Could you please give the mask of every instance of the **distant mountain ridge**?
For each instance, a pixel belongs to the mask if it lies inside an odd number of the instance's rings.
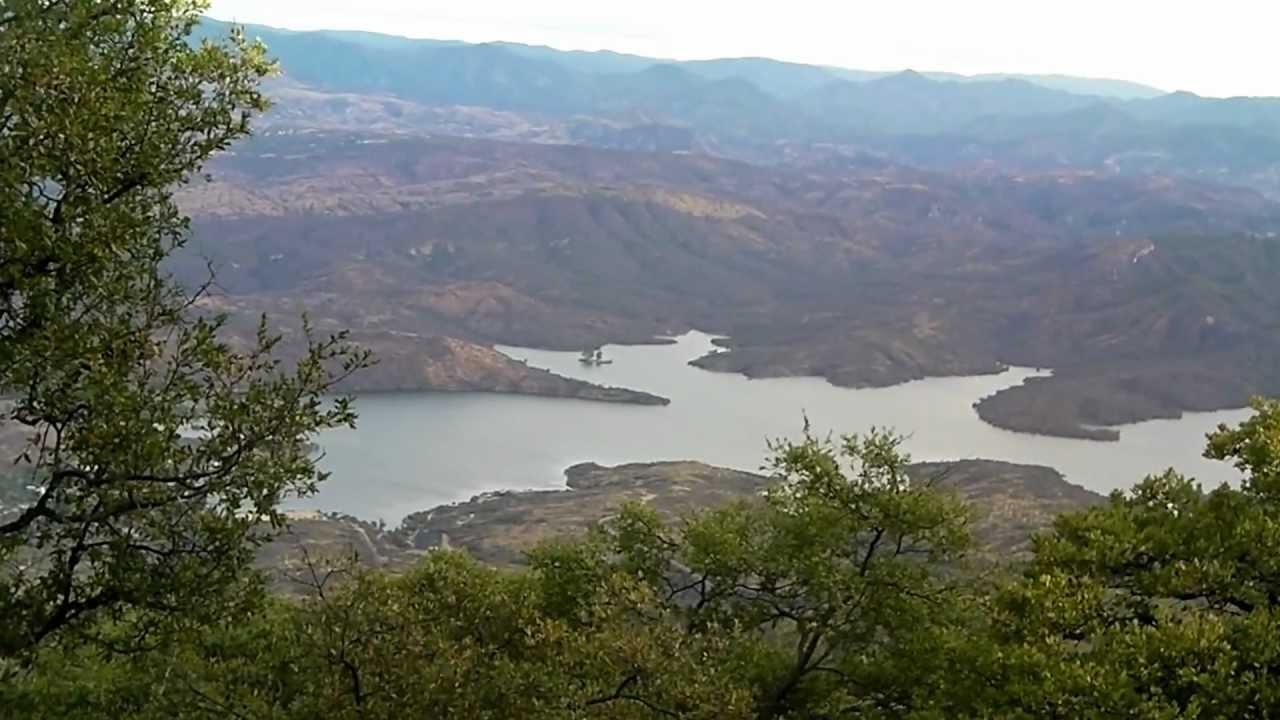
[[[426,354],[424,338],[454,338],[473,347],[499,343],[577,350],[607,342],[641,342],[695,327],[727,335],[726,350],[697,361],[705,368],[758,376],[819,375],[846,386],[883,385],[921,377],[995,372],[1003,363],[1055,368],[1054,377],[1000,393],[977,407],[982,418],[1009,429],[1105,439],[1115,435],[1100,426],[1243,404],[1250,394],[1280,389],[1280,243],[1280,99],[1205,99],[1185,92],[1128,100],[1068,92],[1014,77],[951,81],[909,71],[881,76],[755,59],[666,64],[615,53],[571,53],[500,43],[473,45],[335,32],[301,33],[253,27],[285,70],[266,90],[278,104],[257,121],[258,139],[227,151],[209,168],[220,181],[183,196],[200,250],[219,262],[224,309],[237,316],[308,310],[320,328],[357,327],[378,342],[379,355],[398,358],[385,382],[532,388],[517,372],[498,383],[473,353]],[[209,22],[200,33],[219,37],[226,27]]]
[[[678,65],[710,81],[738,77],[750,81],[766,92],[783,97],[807,92],[833,80],[866,81],[894,75],[899,71],[875,71],[783,61],[764,57],[741,57],[683,61],[608,51],[560,50],[552,47],[511,42],[469,43],[463,41],[411,38],[375,32],[340,30],[299,31],[246,23],[247,34],[264,38],[272,46],[281,37],[290,36],[294,39],[313,37],[346,43],[380,51],[413,52],[444,47],[498,47],[525,58],[553,62],[571,71],[594,75],[606,75],[641,71],[656,65]],[[983,82],[1015,79],[1069,93],[1121,99],[1151,98],[1164,95],[1166,91],[1147,85],[1118,79],[1081,77],[1056,74],[993,73],[970,75],[948,72],[922,72],[924,76],[934,80],[952,82]],[[220,36],[233,23],[206,17],[203,27],[198,33]]]
[[[1213,99],[1082,78],[1005,75],[973,77],[913,72],[881,73],[812,66],[760,58],[673,62],[618,53],[569,51],[511,43],[472,44],[341,31],[297,32],[249,25],[246,32],[263,40],[282,65],[286,79],[309,90],[345,96],[328,100],[310,95],[305,111],[285,106],[301,123],[359,129],[369,124],[411,132],[448,133],[654,151],[689,151],[766,164],[873,157],[938,170],[1054,171],[1066,169],[1135,174],[1156,173],[1245,186],[1280,199],[1280,98]],[[521,116],[502,127],[430,120],[444,108],[476,108]],[[223,37],[229,25],[209,19],[197,31],[197,37]],[[364,104],[359,117],[328,122],[334,110]]]

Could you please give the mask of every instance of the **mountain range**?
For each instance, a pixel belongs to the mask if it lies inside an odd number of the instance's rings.
[[[727,335],[724,351],[696,361],[702,367],[757,376],[817,375],[847,386],[885,385],[928,376],[994,372],[1009,364],[1055,368],[1055,375],[1001,393],[978,404],[979,415],[1009,430],[1114,439],[1106,425],[1241,405],[1254,393],[1280,393],[1280,100],[1213,100],[1180,93],[1157,95],[1074,79],[1069,92],[1036,78],[957,79],[907,72],[879,76],[757,59],[672,63],[611,53],[578,53],[500,43],[481,45],[335,32],[299,33],[251,27],[281,62],[283,75],[268,86],[277,106],[258,122],[259,136],[218,157],[209,168],[215,182],[183,191],[198,250],[177,270],[198,275],[212,257],[223,293],[208,306],[244,319],[264,310],[284,318],[307,311],[321,328],[351,328],[387,361],[352,389],[500,390],[648,403],[661,398],[564,382],[506,362],[487,346],[500,343],[578,350],[607,342],[641,342],[693,328]]]
[[[577,350],[606,342],[639,342],[696,327],[727,334],[729,350],[698,361],[704,367],[758,376],[819,375],[846,386],[884,385],[920,377],[998,371],[1004,362],[1060,369],[1054,378],[992,401],[983,415],[1008,427],[1069,435],[1108,436],[1086,427],[1240,403],[1251,393],[1280,387],[1279,305],[1280,206],[1252,191],[1185,180],[1086,173],[957,175],[900,166],[827,170],[758,165],[694,154],[640,153],[563,145],[315,131],[266,133],[213,163],[214,184],[190,189],[182,200],[195,219],[196,249],[218,265],[223,307],[248,317],[265,308],[283,317],[307,311],[320,327],[354,327],[368,344],[396,360],[365,376],[373,389],[405,388],[433,375],[413,363],[422,337],[446,336],[482,346],[496,342]],[[1194,370],[1195,383],[1135,382],[1134,378],[1185,377]],[[1053,411],[1031,410],[1047,393],[1054,397]],[[1081,388],[1078,378],[1111,378]]]
[[[466,106],[533,115],[536,123],[564,125],[572,136],[576,127],[604,124],[689,131],[689,148],[757,162],[778,162],[815,145],[845,153],[865,152],[936,169],[966,169],[992,163],[1026,170],[1084,166],[1134,172],[1164,172],[1237,183],[1274,194],[1280,192],[1280,100],[1272,98],[1205,98],[1184,92],[1168,93],[1120,81],[1052,76],[961,76],[949,74],[877,73],[749,58],[677,62],[606,52],[565,51],[508,43],[471,44],[346,32],[295,32],[249,25],[247,35],[262,39],[281,62],[287,79],[324,92],[375,95],[428,106]],[[614,134],[578,132],[576,140],[611,146]],[[227,25],[210,19],[198,32],[205,37],[222,35]]]
[[[630,74],[661,65],[679,66],[709,81],[740,78],[779,98],[788,99],[839,80],[860,82],[892,76],[893,71],[873,71],[781,61],[762,57],[727,58],[683,61],[604,51],[559,50],[551,47],[508,42],[474,44],[455,40],[419,39],[359,31],[296,31],[253,24],[244,26],[247,36],[264,40],[281,60],[301,71],[336,62],[352,67],[378,68],[378,74],[397,72],[384,64],[395,62],[403,70],[405,64],[427,59],[436,51],[493,48],[533,61],[550,63],[587,77]],[[953,82],[992,82],[1018,80],[1065,92],[1121,99],[1153,98],[1166,93],[1158,88],[1122,80],[1078,77],[1064,75],[1001,73],[971,75],[943,72],[925,72],[929,79]],[[221,39],[233,24],[207,17],[194,39]]]

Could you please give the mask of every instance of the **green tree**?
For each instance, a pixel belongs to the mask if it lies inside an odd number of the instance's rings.
[[[610,558],[628,574],[645,579],[660,600],[667,620],[692,633],[722,638],[732,651],[724,661],[752,692],[754,718],[902,716],[925,702],[917,678],[901,670],[922,668],[948,639],[968,606],[966,586],[958,573],[970,543],[967,508],[928,481],[910,479],[899,436],[875,430],[865,436],[847,436],[837,445],[807,435],[803,442],[776,445],[773,466],[779,481],[762,500],[693,513],[673,528],[665,527],[651,510],[631,505],[606,528],[603,542]]]
[[[645,508],[631,505],[605,527],[585,538],[549,542],[532,553],[526,571],[489,569],[455,552],[434,553],[402,577],[360,572],[333,588],[328,571],[311,573],[311,597],[300,602],[278,601],[247,617],[221,623],[194,637],[132,660],[132,673],[79,647],[42,654],[39,667],[0,699],[20,717],[57,712],[142,717],[236,717],[723,718],[946,717],[936,711],[951,707],[937,685],[950,671],[938,660],[958,656],[954,647],[971,608],[959,566],[967,542],[967,512],[937,488],[908,479],[899,437],[877,432],[833,445],[813,438],[776,448],[780,484],[760,501],[698,512],[669,529]]]
[[[567,718],[746,718],[747,696],[720,668],[721,650],[635,609],[654,606],[642,584],[616,573],[568,606],[560,603],[558,572],[511,572],[485,567],[459,554],[440,551],[404,576],[317,573],[311,595],[299,601],[271,601],[246,618],[213,624],[202,633],[123,663],[85,652],[86,645],[42,654],[34,671],[0,692],[8,717],[260,718],[354,718],[451,717],[556,719]],[[551,553],[566,559],[573,553],[567,545]]]
[[[1127,493],[1116,493],[1104,507],[1061,517],[1052,532],[1036,540],[1034,556],[1022,579],[993,598],[990,620],[993,638],[969,668],[982,668],[980,681],[970,686],[988,688],[979,706],[1013,717],[1117,717],[1166,718],[1271,717],[1280,712],[1280,558],[1280,403],[1258,400],[1253,417],[1235,428],[1222,427],[1210,437],[1206,457],[1232,462],[1244,473],[1240,488],[1224,485],[1206,493],[1193,481],[1173,471],[1149,477]]]
[[[0,391],[5,400],[5,423],[23,428],[28,441],[17,461],[39,490],[26,506],[0,514],[0,662],[73,630],[129,646],[169,623],[191,621],[236,593],[259,528],[279,523],[282,496],[310,491],[319,478],[307,445],[308,434],[354,420],[349,404],[322,398],[335,381],[368,361],[339,337],[293,342],[296,365],[287,369],[272,355],[282,341],[265,330],[234,348],[220,317],[199,313],[203,289],[184,289],[169,278],[162,263],[187,240],[188,223],[173,200],[173,190],[197,177],[202,162],[248,132],[250,118],[267,107],[257,83],[273,69],[262,48],[233,33],[225,42],[193,45],[186,40],[205,5],[197,0],[4,0],[0,5]]]

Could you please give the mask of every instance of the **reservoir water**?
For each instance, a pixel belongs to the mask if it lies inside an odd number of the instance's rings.
[[[981,422],[972,407],[975,401],[1038,373],[1018,367],[999,375],[927,379],[879,389],[840,389],[819,378],[752,379],[694,368],[686,363],[712,350],[711,336],[691,332],[670,345],[608,346],[603,350],[613,365],[582,367],[576,353],[500,347],[508,355],[571,377],[652,392],[672,399],[666,407],[621,405],[562,399],[478,393],[405,393],[369,395],[358,398],[359,429],[327,432],[318,440],[325,453],[322,465],[333,474],[317,496],[293,503],[294,507],[330,510],[396,523],[409,513],[498,489],[563,488],[565,467],[590,460],[607,465],[665,460],[693,460],[757,471],[767,455],[767,439],[799,436],[806,415],[816,432],[861,432],[872,426],[892,428],[909,436],[907,447],[915,461],[984,458],[1053,466],[1073,482],[1100,492],[1128,487],[1148,474],[1173,466],[1210,486],[1239,478],[1232,467],[1201,458],[1205,435],[1220,423],[1235,423],[1250,416],[1247,410],[1189,414],[1178,420],[1157,420],[1120,427],[1121,441],[1108,443],[1011,433]]]

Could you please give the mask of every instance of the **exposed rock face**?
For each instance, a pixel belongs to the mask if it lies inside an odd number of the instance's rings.
[[[931,377],[981,375],[1001,372],[1007,369],[992,352],[966,348],[959,350],[960,344],[950,344],[937,337],[922,337],[903,332],[862,329],[827,337],[814,337],[800,344],[767,341],[760,345],[740,346],[731,338],[721,342],[729,348],[729,352],[718,352],[696,359],[692,364],[703,369],[738,373],[754,378],[805,376],[823,377],[833,384],[844,387],[881,387]]]
[[[348,330],[351,341],[374,354],[375,364],[350,376],[336,389],[341,392],[360,393],[421,391],[446,392],[494,392],[645,405],[667,405],[670,399],[649,393],[624,388],[608,387],[565,377],[512,358],[488,346],[454,337],[381,329]],[[228,330],[232,341],[247,344],[256,326],[245,322],[253,316],[238,302],[220,299],[215,303],[204,303],[207,310],[232,313],[234,319]],[[295,322],[278,327],[285,340],[278,349],[280,357],[287,361],[302,354],[301,334]],[[318,332],[342,331],[341,322],[330,317],[311,315],[313,326]],[[300,318],[284,309],[274,319]]]
[[[616,513],[626,501],[649,503],[668,522],[676,522],[683,513],[759,496],[771,481],[767,476],[691,462],[660,462],[605,467],[591,462],[566,469],[567,491],[492,492],[464,502],[415,513],[394,530],[339,514],[300,513],[291,517],[288,530],[259,551],[258,561],[278,591],[304,594],[312,579],[308,561],[321,572],[353,560],[360,566],[396,571],[411,567],[424,553],[443,548],[460,549],[487,563],[506,566],[523,564],[526,553],[543,540],[578,535]],[[911,476],[953,490],[975,510],[975,535],[979,548],[1003,559],[1026,553],[1031,535],[1049,527],[1056,515],[1102,502],[1103,497],[1067,482],[1052,468],[982,460],[913,464]]]

